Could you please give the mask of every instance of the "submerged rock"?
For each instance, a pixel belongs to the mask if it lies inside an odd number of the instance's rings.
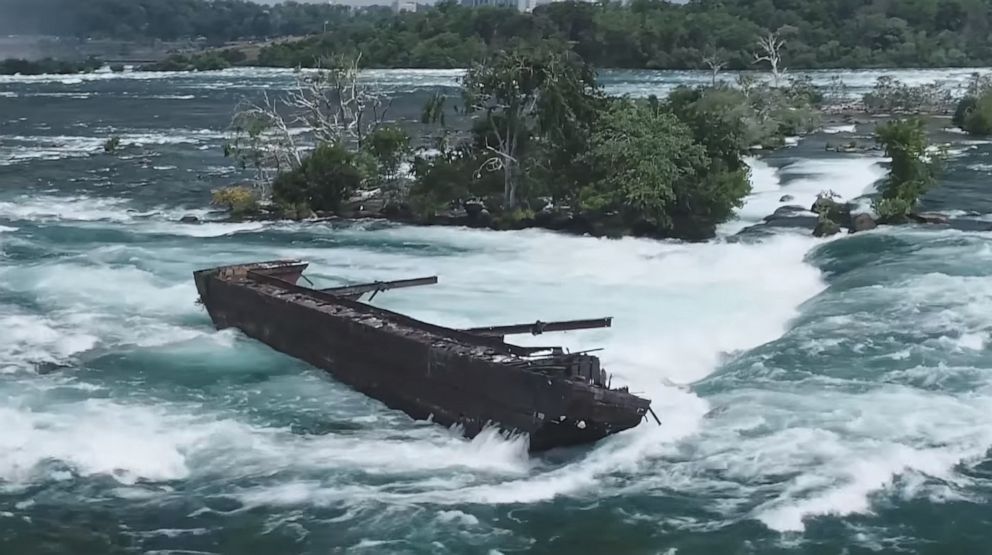
[[[552,230],[575,230],[580,233],[586,232],[587,222],[583,219],[577,220],[574,213],[566,207],[561,207],[545,206],[541,211],[536,214],[534,219],[536,224],[544,228]]]
[[[874,219],[868,214],[863,213],[855,215],[852,219],[852,223],[850,229],[850,233],[855,233],[875,229],[878,225]]]
[[[779,201],[783,203],[786,202],[790,202],[794,200],[794,196],[786,194],[781,197]]]
[[[777,208],[771,215],[764,217],[766,223],[776,219],[783,218],[794,217],[804,215],[808,215],[808,210],[802,206],[796,205],[788,205]]]
[[[813,233],[813,237],[828,237],[840,233],[841,227],[835,222],[829,219],[821,218],[814,228]]]
[[[477,217],[482,211],[486,209],[485,204],[480,200],[475,199],[471,200],[468,200],[463,203],[463,207],[469,217]]]
[[[949,218],[942,214],[930,212],[922,212],[920,213],[912,213],[907,216],[909,220],[917,223],[926,224],[948,224]]]
[[[199,224],[200,220],[197,216],[189,215],[184,215],[179,219],[179,223],[190,224]]]
[[[52,361],[43,361],[35,363],[35,369],[38,374],[45,375],[71,368],[71,365],[64,363]]]

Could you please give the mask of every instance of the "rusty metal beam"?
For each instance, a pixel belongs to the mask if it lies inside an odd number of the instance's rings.
[[[526,334],[539,335],[545,332],[555,332],[612,327],[612,317],[605,318],[550,322],[543,322],[539,321],[529,324],[524,324],[471,328],[463,331],[477,335],[496,337],[511,335]]]
[[[338,296],[356,300],[362,295],[366,293],[373,293],[373,297],[379,292],[394,289],[436,284],[438,280],[437,276],[389,281],[379,281],[361,284],[321,289],[322,292],[329,293]]]

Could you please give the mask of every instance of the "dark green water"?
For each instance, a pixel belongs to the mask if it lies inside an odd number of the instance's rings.
[[[209,218],[209,189],[235,180],[220,152],[223,128],[238,97],[287,86],[289,73],[246,72],[83,81],[15,78],[0,83],[0,554],[205,553],[242,554],[409,553],[554,553],[723,554],[988,553],[992,534],[992,352],[992,234],[906,227],[820,242],[801,232],[780,231],[757,239],[690,245],[640,240],[607,241],[537,232],[502,233],[383,225],[175,223],[184,213]],[[615,328],[562,336],[570,348],[606,347],[603,356],[616,380],[651,398],[665,426],[647,424],[589,447],[527,458],[523,444],[487,435],[470,442],[444,428],[413,421],[337,384],[325,374],[228,331],[217,333],[195,301],[191,270],[220,263],[277,257],[306,257],[324,284],[438,273],[439,286],[380,296],[376,302],[440,323],[462,326],[556,318],[615,315]],[[877,158],[827,156],[813,140],[754,163],[755,194],[726,235],[760,219],[790,193],[802,204],[824,188],[852,198],[865,194],[883,171]],[[943,188],[928,197],[927,207],[980,220],[992,212],[992,146],[949,134],[954,154]],[[432,86],[452,83],[447,72],[384,72],[376,76],[397,94],[402,118]],[[636,93],[662,92],[685,74],[608,74],[611,89]],[[126,147],[119,158],[98,154],[109,133],[122,134]],[[908,77],[929,80],[936,72],[918,72]],[[870,83],[874,75],[852,74],[851,79]]]

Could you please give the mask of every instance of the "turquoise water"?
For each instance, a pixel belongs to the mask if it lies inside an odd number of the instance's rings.
[[[495,232],[381,224],[176,223],[186,213],[210,220],[209,189],[236,179],[219,151],[231,107],[241,96],[288,86],[288,72],[239,70],[218,74],[75,78],[5,78],[0,91],[0,553],[666,553],[986,553],[990,540],[992,416],[992,234],[921,228],[890,229],[820,241],[801,231],[783,230],[738,240],[732,236],[776,208],[783,193],[804,204],[824,188],[853,199],[868,193],[884,171],[879,158],[828,156],[817,138],[752,163],[755,194],[718,240],[703,244],[571,237],[537,231]],[[664,426],[649,423],[591,446],[528,458],[523,443],[487,434],[471,442],[440,426],[418,423],[232,331],[216,332],[196,301],[190,271],[213,264],[278,257],[305,257],[322,283],[438,274],[440,285],[382,295],[374,302],[454,326],[613,315],[614,328],[560,336],[572,348],[600,348],[615,381],[651,398]],[[947,132],[953,155],[942,188],[926,198],[927,208],[992,222],[992,146]],[[454,72],[396,72],[372,74],[399,96],[401,118],[433,87],[454,84]],[[610,90],[648,95],[699,75],[636,72],[606,75]],[[99,153],[109,133],[121,134],[126,148],[118,158]],[[935,75],[963,80],[966,71]],[[861,126],[837,135],[871,133]],[[850,74],[870,84],[874,75]]]

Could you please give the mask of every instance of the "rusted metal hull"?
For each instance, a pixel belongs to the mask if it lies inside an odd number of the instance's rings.
[[[447,426],[459,424],[467,437],[473,437],[490,424],[509,432],[529,434],[531,451],[591,442],[639,424],[650,403],[627,392],[568,377],[549,365],[538,366],[501,349],[502,341],[430,325],[386,310],[296,286],[259,282],[248,277],[252,265],[202,270],[194,274],[200,298],[217,328],[233,327],[279,351],[326,370],[343,383],[417,419],[429,419]],[[271,274],[293,285],[306,266],[281,263]]]

